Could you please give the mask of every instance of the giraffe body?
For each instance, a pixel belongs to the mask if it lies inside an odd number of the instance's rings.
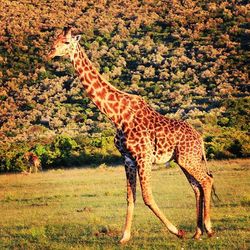
[[[37,173],[41,168],[41,163],[38,157],[32,152],[28,152],[24,154],[24,157],[28,163],[29,171],[29,173]]]
[[[170,232],[181,238],[184,236],[184,231],[177,229],[164,215],[158,207],[154,200],[150,184],[151,172],[152,164],[164,163],[172,159],[176,161],[182,169],[193,189],[196,197],[197,227],[194,237],[198,239],[203,232],[203,224],[209,236],[212,236],[213,232],[211,228],[210,215],[210,197],[213,180],[202,165],[202,158],[204,158],[204,147],[202,138],[198,132],[185,122],[167,118],[158,113],[147,104],[141,97],[123,92],[117,89],[105,80],[97,71],[87,57],[84,51],[79,44],[80,36],[72,37],[70,30],[64,30],[57,38],[54,42],[49,57],[68,55],[71,59],[77,73],[89,96],[98,108],[113,122],[117,130],[114,143],[124,158],[127,181],[127,213],[123,236],[120,242],[125,244],[130,238],[133,213],[136,196],[136,182],[138,174],[144,202],[165,225]]]

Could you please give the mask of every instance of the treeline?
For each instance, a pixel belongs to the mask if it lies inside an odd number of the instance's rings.
[[[113,84],[122,90],[143,96],[156,110],[163,114],[180,119],[185,119],[203,133],[208,157],[215,158],[249,157],[250,153],[249,138],[250,109],[247,55],[249,48],[249,31],[247,15],[250,5],[245,1],[192,1],[130,1],[126,0],[96,1],[64,0],[43,2],[38,0],[21,0],[17,1],[5,0],[0,7],[0,91],[0,171],[24,170],[27,164],[23,160],[23,153],[31,150],[39,156],[43,166],[50,167],[65,165],[87,163],[91,155],[95,155],[97,160],[107,150],[116,160],[117,152],[114,148],[106,149],[106,144],[99,145],[100,152],[89,154],[86,150],[86,146],[95,151],[96,145],[92,141],[110,139],[115,129],[90,101],[75,75],[70,62],[65,60],[47,62],[46,55],[52,40],[63,27],[71,25],[77,34],[82,34],[81,43],[92,61],[104,76]],[[71,142],[76,142],[75,147],[62,149],[56,143],[63,134]],[[85,138],[80,143],[76,138]]]
[[[34,142],[33,148],[27,142],[21,142],[5,145],[6,149],[4,153],[1,149],[0,154],[0,172],[5,172],[9,171],[22,172],[27,171],[31,164],[25,157],[25,153],[30,152],[34,153],[39,159],[41,163],[42,169],[49,169],[54,168],[84,166],[82,165],[95,166],[100,165],[101,162],[110,163],[121,163],[119,152],[115,148],[112,136],[106,137],[97,137],[87,138],[80,136],[74,139],[67,135],[57,135],[46,142],[41,140]]]

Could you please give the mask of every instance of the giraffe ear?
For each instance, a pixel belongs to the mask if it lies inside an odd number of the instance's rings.
[[[74,39],[77,43],[78,42],[81,40],[81,35],[78,35],[74,37]]]

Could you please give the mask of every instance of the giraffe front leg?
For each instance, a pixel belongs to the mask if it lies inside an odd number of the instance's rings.
[[[136,199],[136,165],[134,161],[126,157],[125,158],[125,167],[127,182],[127,211],[125,225],[124,227],[122,239],[120,241],[121,244],[123,244],[130,240],[131,233],[131,229],[133,214],[134,206]]]
[[[184,238],[185,232],[182,230],[178,230],[165,216],[161,211],[157,205],[153,197],[151,188],[150,184],[151,172],[150,163],[147,163],[143,161],[141,161],[138,165],[138,172],[142,193],[143,199],[146,206],[148,206],[159,219],[160,219],[170,232],[174,234],[180,238]]]

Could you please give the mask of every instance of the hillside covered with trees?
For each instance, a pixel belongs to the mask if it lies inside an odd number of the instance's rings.
[[[116,160],[120,157],[113,144],[114,127],[96,108],[86,94],[75,74],[71,62],[67,59],[48,61],[46,57],[54,37],[66,26],[73,26],[75,34],[82,34],[81,44],[85,49],[90,59],[104,76],[118,89],[143,96],[157,111],[166,116],[187,120],[203,134],[206,145],[207,157],[211,159],[246,157],[250,156],[250,141],[249,130],[250,118],[249,77],[249,15],[250,5],[245,1],[227,0],[201,1],[191,0],[173,0],[169,1],[147,0],[142,1],[114,0],[93,1],[71,0],[44,1],[34,0],[1,0],[0,11],[0,171],[24,171],[27,164],[23,156],[25,152],[32,151],[36,153],[42,162],[43,167],[79,165],[84,163]]]

